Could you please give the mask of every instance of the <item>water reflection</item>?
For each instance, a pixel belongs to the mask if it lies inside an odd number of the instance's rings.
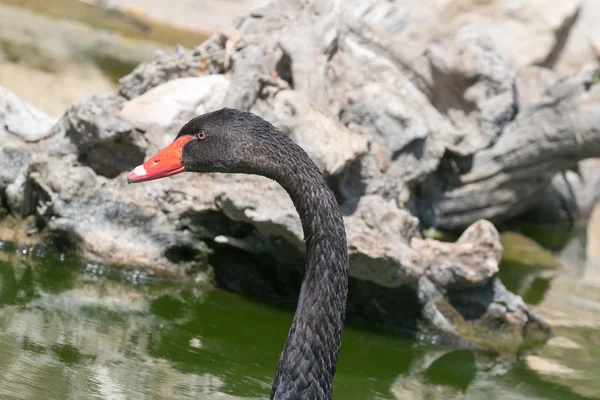
[[[526,303],[533,305],[538,305],[543,300],[545,295],[550,288],[552,280],[556,277],[556,271],[552,270],[543,270],[538,267],[516,262],[504,261],[501,266],[500,271],[500,278],[506,287],[512,292],[521,296]]]
[[[24,256],[15,248],[0,254],[0,399],[15,399],[250,399],[267,398],[276,364],[292,318],[290,313],[203,285],[190,282],[139,284],[139,279],[122,279],[123,275],[47,255]],[[345,330],[334,392],[336,399],[545,399],[575,399],[594,398],[597,387],[585,380],[600,373],[596,359],[600,346],[598,328],[560,328],[559,333],[570,340],[547,346],[537,358],[515,366],[514,361],[470,351],[438,347],[349,328]],[[567,369],[552,373],[550,360],[557,360]]]

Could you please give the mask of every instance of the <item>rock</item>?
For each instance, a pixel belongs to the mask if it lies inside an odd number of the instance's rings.
[[[562,47],[558,53],[556,59],[553,69],[563,76],[574,74],[580,69],[582,65],[591,64],[597,64],[600,59],[600,27],[596,24],[600,15],[600,4],[594,0],[581,0],[580,8],[575,20],[569,30],[564,30],[558,38],[561,43]]]
[[[328,116],[300,92],[291,90],[282,90],[276,94],[273,100],[273,111],[277,119],[277,126],[285,132],[306,151],[325,175],[330,176],[338,175],[351,163],[367,152],[369,142],[367,137],[352,132],[339,123]],[[318,141],[314,140],[316,134],[320,136]]]
[[[155,60],[146,64],[140,64],[128,75],[120,79],[119,95],[131,100],[152,88],[170,80],[187,77],[195,77],[212,73],[220,73],[224,71],[225,56],[224,50],[228,38],[222,34],[215,34],[192,51],[184,51],[181,47],[173,56],[162,53],[157,54]]]
[[[0,88],[0,121],[2,121],[0,128],[0,142],[4,144],[13,139],[13,135],[20,139],[29,142],[36,142],[50,135],[50,129],[55,122],[53,118],[38,110],[29,104],[20,99],[13,93],[1,87]]]
[[[551,333],[550,327],[525,304],[521,297],[515,295],[507,290],[498,277],[499,265],[502,255],[502,245],[498,242],[499,235],[493,225],[486,221],[479,221],[468,228],[456,243],[445,243],[427,239],[412,238],[411,247],[420,254],[416,259],[419,267],[414,269],[423,271],[418,282],[418,295],[423,308],[424,323],[437,327],[440,331],[460,337],[479,346],[503,353],[515,354],[525,348],[538,345],[546,341]],[[481,339],[491,332],[496,332],[494,340]],[[521,338],[517,332],[521,331],[526,332]]]
[[[26,148],[19,147],[1,146],[0,151],[0,198],[3,197],[1,194],[6,188],[11,183],[16,179],[21,170],[28,165],[30,154]]]
[[[537,1],[527,2],[523,1],[507,2],[500,0],[481,2],[470,0],[453,0],[427,6],[423,4],[416,7],[422,9],[428,7],[433,15],[428,18],[416,18],[410,21],[400,33],[396,35],[398,40],[410,40],[417,43],[439,42],[442,46],[464,26],[477,26],[487,31],[502,55],[513,68],[544,62],[550,58],[555,48],[561,45],[556,41],[562,30],[568,29],[577,15],[580,4],[579,0],[559,1],[553,2],[550,7],[547,2]]]
[[[433,43],[429,48],[427,53],[432,70],[432,83],[435,88],[431,101],[438,110],[446,113],[458,130],[456,137],[448,147],[455,154],[468,155],[487,147],[495,141],[502,131],[504,125],[512,119],[516,113],[515,95],[513,87],[513,72],[493,45],[493,41],[487,32],[476,26],[469,26],[459,30],[454,40],[445,47]],[[476,114],[471,113],[476,108],[480,112]]]
[[[361,199],[352,215],[345,218],[351,266],[350,274],[358,279],[372,282],[384,287],[397,287],[413,284],[423,272],[423,266],[419,264],[420,253],[409,246],[408,239],[417,233],[418,221],[407,212],[387,203],[378,196],[366,196]]]
[[[546,90],[558,82],[558,76],[552,71],[548,69],[536,66],[531,66],[525,68],[519,72],[516,81],[518,96],[518,102],[521,108],[534,105],[546,100]]]
[[[231,220],[252,225],[256,230],[258,235],[268,239],[282,239],[291,244],[300,251],[304,252],[304,247],[302,227],[299,218],[291,200],[285,191],[278,184],[263,177],[237,178],[232,177],[216,188],[215,204]],[[265,249],[273,252],[275,249]]]
[[[153,192],[148,193],[145,188],[130,189],[122,179],[110,186],[90,168],[78,165],[72,157],[64,157],[60,159],[54,158],[30,164],[24,179],[15,181],[14,185],[20,184],[21,199],[13,200],[11,208],[22,211],[24,217],[34,215],[47,226],[47,235],[63,235],[71,238],[80,255],[89,261],[112,265],[125,265],[147,269],[151,273],[172,274],[181,268],[189,270],[191,263],[198,271],[208,250],[199,243],[194,241],[168,221],[165,214],[155,211],[160,207],[152,198]],[[175,254],[183,248],[188,249],[188,259],[179,259]]]
[[[445,243],[429,239],[423,240],[413,236],[410,247],[420,253],[419,262],[425,266],[425,275],[438,286],[451,290],[455,287],[484,286],[497,272],[503,250],[499,240],[498,233],[490,222],[481,220],[466,229],[456,243]]]
[[[508,66],[504,57],[499,53],[489,32],[478,26],[469,25],[457,31],[453,39],[445,48],[438,45],[432,44],[428,50],[432,65],[439,73],[464,79],[460,83],[467,92],[463,94],[465,100],[471,103],[478,104],[493,95],[498,94],[510,88],[512,75],[512,69]],[[481,90],[482,83],[486,83],[487,91]],[[478,84],[469,84],[468,81],[476,82]]]
[[[269,73],[269,67],[265,61],[268,57],[263,48],[250,44],[231,55],[232,68],[229,72],[232,83],[226,97],[225,107],[249,110],[256,104],[265,83],[270,78]]]
[[[68,110],[53,130],[52,134],[56,137],[64,136],[75,148],[78,155],[78,160],[81,164],[91,167],[98,175],[113,178],[122,172],[131,170],[144,161],[145,151],[148,145],[142,131],[129,121],[119,116],[124,103],[124,99],[113,95],[95,95]]]
[[[157,124],[164,128],[174,123],[177,118],[182,116],[186,120],[193,116],[220,109],[229,86],[229,81],[224,75],[209,75],[200,77],[192,77],[175,79],[159,85],[125,103],[121,111],[121,115],[130,120]]]
[[[491,147],[481,150],[471,157],[457,157],[450,155],[446,161],[441,163],[437,174],[444,183],[438,182],[436,186],[447,185],[436,212],[440,215],[439,226],[449,230],[466,226],[460,221],[467,216],[462,211],[469,209],[468,224],[476,216],[498,222],[517,216],[534,207],[543,197],[544,192],[558,172],[580,160],[595,157],[600,148],[596,136],[599,132],[594,128],[600,117],[598,97],[600,86],[594,84],[595,69],[591,68],[565,82],[561,82],[548,91],[549,99],[535,106],[524,108],[502,129],[502,134]],[[574,103],[578,113],[576,131],[571,136],[564,133],[573,129],[572,120]],[[433,204],[438,193],[433,192],[426,195]],[[579,156],[574,159],[570,148],[575,150]],[[492,190],[495,194],[492,198],[488,197]],[[537,134],[542,135],[536,139],[531,136]],[[538,156],[541,163],[533,162]],[[535,127],[542,122],[544,126]]]

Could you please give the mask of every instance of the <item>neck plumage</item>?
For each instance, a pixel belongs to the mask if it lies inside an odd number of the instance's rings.
[[[334,195],[327,185],[321,173],[304,152],[302,152],[307,162],[297,159],[289,160],[296,165],[281,169],[273,178],[285,188],[293,201],[302,223],[306,248],[306,267],[296,311],[278,366],[271,394],[271,399],[311,399],[320,400],[331,399],[333,379],[337,364],[345,315],[348,280],[348,255],[343,218]]]

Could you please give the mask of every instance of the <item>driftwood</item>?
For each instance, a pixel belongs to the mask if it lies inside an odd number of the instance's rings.
[[[486,218],[497,222],[523,213],[539,202],[556,174],[576,166],[579,161],[599,155],[600,149],[600,86],[595,84],[596,76],[595,70],[585,72],[564,82],[558,83],[549,89],[547,95],[537,103],[520,108],[512,121],[506,125],[496,142],[490,147],[482,150],[471,156],[463,157],[448,156],[444,159],[446,168],[440,168],[436,177],[446,184],[443,194],[437,204],[441,217],[440,226],[451,228],[465,226],[474,218]]]
[[[171,140],[181,125],[193,115],[226,106],[252,111],[275,124],[305,148],[324,173],[339,200],[345,216],[351,263],[349,318],[360,318],[382,325],[441,335],[491,348],[514,351],[547,340],[551,331],[519,297],[507,291],[497,277],[502,250],[495,227],[483,218],[496,222],[524,213],[542,199],[556,173],[572,167],[580,160],[600,155],[597,71],[591,67],[563,80],[546,68],[531,66],[519,69],[505,63],[485,30],[470,25],[457,30],[441,44],[402,37],[406,16],[389,2],[373,1],[370,8],[333,1],[308,2],[288,0],[274,3],[240,19],[230,32],[216,34],[195,49],[163,54],[122,79],[118,95],[95,95],[67,111],[55,125],[30,144],[4,124],[0,162],[0,197],[14,216],[35,218],[43,237],[58,247],[77,247],[85,258],[102,263],[134,266],[157,273],[198,275],[229,289],[253,294],[295,296],[304,253],[300,222],[286,193],[274,183],[258,177],[229,175],[189,175],[127,187],[124,173]],[[456,244],[421,238],[420,230],[431,227],[464,230]]]
[[[290,88],[305,94],[319,107],[352,129],[369,135],[371,142],[369,152],[338,177],[338,189],[345,201],[354,202],[363,194],[375,194],[397,201],[399,207],[408,207],[424,226],[445,229],[462,229],[482,217],[497,222],[520,215],[542,200],[554,176],[559,172],[575,167],[580,160],[600,155],[600,144],[597,73],[591,66],[576,76],[560,80],[551,70],[533,66],[518,71],[508,66],[494,48],[485,32],[473,27],[462,28],[448,48],[430,43],[422,57],[416,57],[391,36],[374,28],[380,20],[371,20],[369,24],[359,21],[364,15],[338,9],[335,2],[306,5],[301,2],[282,2],[276,7],[268,7],[240,20],[236,26],[239,32],[230,39],[220,33],[196,49],[140,67],[122,80],[121,93],[127,97],[138,95],[152,87],[147,83],[158,76],[189,76],[201,73],[195,66],[211,64],[211,71],[223,71],[229,63],[231,83],[224,105],[254,111],[277,123],[282,119],[271,110],[280,91]],[[191,60],[183,71],[172,69],[182,57]],[[284,103],[293,108],[293,98]]]

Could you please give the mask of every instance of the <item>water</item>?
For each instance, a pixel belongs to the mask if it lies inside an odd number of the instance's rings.
[[[112,399],[251,399],[268,398],[272,378],[292,317],[290,312],[201,284],[190,282],[173,283],[149,282],[133,274],[125,275],[63,259],[59,256],[22,254],[14,249],[0,253],[0,399]],[[554,315],[559,337],[527,361],[516,364],[469,351],[435,346],[349,327],[345,330],[334,391],[336,399],[600,399],[600,385],[595,382],[600,373],[600,332],[594,308],[600,304],[592,291],[591,297],[580,308],[591,313],[583,325],[574,327]],[[561,309],[552,305],[553,313]]]

